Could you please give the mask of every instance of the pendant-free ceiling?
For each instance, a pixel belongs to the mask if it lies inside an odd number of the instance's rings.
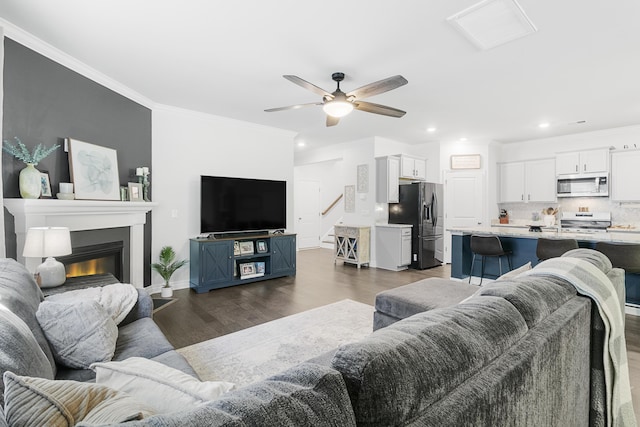
[[[331,93],[294,75],[283,75],[286,79],[302,87],[322,96],[322,102],[309,103],[269,109],[264,111],[271,112],[295,109],[311,106],[321,105],[327,115],[326,126],[334,126],[338,124],[341,117],[345,116],[355,109],[361,111],[399,118],[404,116],[407,112],[388,106],[362,101],[363,99],[395,89],[408,83],[406,79],[400,75],[393,76],[361,87],[347,93],[343,92],[340,88],[340,82],[344,80],[345,75],[341,72],[332,73],[332,78],[337,84],[337,89]]]

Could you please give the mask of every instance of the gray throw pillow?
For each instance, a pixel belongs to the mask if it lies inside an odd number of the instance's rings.
[[[89,300],[79,300],[72,303],[45,301],[41,303],[36,314],[37,319],[53,351],[56,361],[61,364],[73,368],[87,369],[92,363],[110,361],[114,355],[118,333],[117,327],[114,321],[99,303]]]

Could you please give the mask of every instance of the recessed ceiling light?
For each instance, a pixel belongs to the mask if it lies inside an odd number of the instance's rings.
[[[467,140],[467,138],[465,137],[463,137],[458,140],[462,142],[468,141]]]
[[[514,0],[484,0],[452,16],[447,19],[456,29],[480,49],[486,50],[538,31],[535,26],[525,13],[521,6]]]
[[[427,127],[427,132],[432,133],[436,131],[438,129],[435,127],[429,127],[428,129]]]
[[[306,145],[305,142],[298,142],[297,145],[299,147],[304,147]]]
[[[546,128],[550,126],[551,125],[547,122],[543,122],[538,125],[539,128]]]

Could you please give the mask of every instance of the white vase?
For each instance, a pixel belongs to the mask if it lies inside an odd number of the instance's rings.
[[[173,289],[170,287],[162,287],[161,290],[161,297],[164,298],[171,298],[173,295]]]
[[[41,194],[41,173],[35,168],[33,164],[28,164],[25,168],[20,171],[19,178],[19,188],[21,197],[27,199],[38,199]]]
[[[555,223],[556,219],[554,215],[544,215],[543,217],[543,221],[546,227],[550,227],[554,225],[555,225]]]

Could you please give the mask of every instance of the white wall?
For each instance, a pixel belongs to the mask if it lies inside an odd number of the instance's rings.
[[[288,230],[293,230],[293,143],[294,133],[235,120],[170,107],[160,106],[152,110],[152,154],[153,168],[151,175],[153,190],[153,201],[159,203],[152,213],[152,260],[157,259],[161,246],[172,245],[180,258],[189,258],[189,239],[197,236],[200,232],[200,175],[209,175],[281,180],[287,180],[287,220]],[[189,269],[184,267],[176,273],[172,281],[175,287],[188,287]],[[162,279],[153,272],[152,279],[154,286],[162,283]]]

